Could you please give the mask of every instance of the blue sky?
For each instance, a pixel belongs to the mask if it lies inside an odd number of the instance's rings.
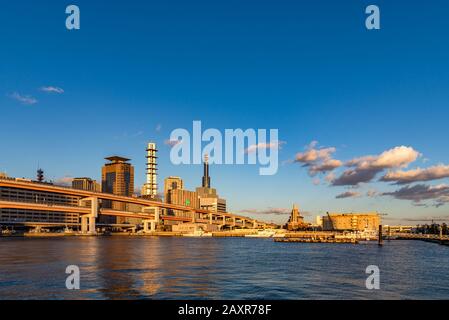
[[[64,177],[87,176],[99,179],[104,157],[114,154],[130,157],[136,168],[136,186],[144,184],[145,146],[148,139],[159,143],[159,181],[170,174],[183,177],[188,188],[192,189],[201,183],[202,166],[173,166],[169,159],[170,148],[164,142],[175,128],[191,129],[193,120],[201,120],[204,128],[250,128],[279,129],[279,137],[284,143],[278,156],[282,164],[276,176],[259,176],[257,166],[222,165],[211,167],[212,183],[228,201],[229,209],[235,212],[253,211],[258,218],[283,222],[288,216],[265,213],[282,211],[297,203],[312,218],[327,211],[376,211],[388,213],[389,222],[416,223],[409,220],[448,217],[449,193],[445,168],[449,163],[447,122],[449,117],[449,83],[448,2],[443,0],[421,1],[233,1],[77,1],[18,1],[2,3],[0,14],[0,135],[0,169],[12,176],[34,177],[38,161],[49,179],[56,180]],[[420,154],[399,166],[385,164],[371,180],[354,185],[333,186],[328,171],[311,177],[308,170],[314,163],[293,161],[308,151],[334,147],[328,156],[342,164],[333,171],[335,179],[348,170],[363,170],[347,161],[369,155],[376,156],[401,145]],[[376,3],[381,9],[381,30],[369,31],[365,28],[365,7]],[[405,172],[418,168],[425,171],[406,184],[377,181],[389,172]],[[73,3],[81,9],[81,30],[69,31],[65,28],[65,7]],[[51,86],[63,89],[64,93],[46,92],[40,89]],[[371,158],[362,165],[376,166],[376,159]],[[418,180],[424,175],[439,178],[424,181]],[[412,186],[417,186],[416,193],[410,194]],[[384,195],[402,189],[400,194]],[[338,194],[351,197],[337,199]],[[320,143],[309,146],[313,140]]]

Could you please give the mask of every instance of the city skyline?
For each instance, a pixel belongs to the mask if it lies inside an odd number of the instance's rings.
[[[262,220],[285,223],[293,203],[297,203],[308,221],[327,212],[376,211],[387,213],[385,223],[416,224],[423,220],[448,218],[449,197],[449,153],[445,123],[448,116],[449,63],[445,54],[449,46],[445,40],[447,3],[423,7],[412,2],[404,14],[401,4],[380,1],[383,28],[376,33],[367,32],[363,25],[365,1],[338,3],[319,2],[306,4],[283,2],[281,6],[262,1],[256,9],[248,4],[196,1],[184,6],[180,1],[175,11],[163,4],[145,4],[132,0],[124,10],[119,4],[78,1],[82,14],[82,28],[70,33],[64,27],[64,5],[41,5],[28,1],[4,4],[0,17],[0,36],[7,40],[8,50],[1,51],[0,104],[3,117],[0,133],[8,138],[1,141],[0,170],[17,177],[34,177],[38,165],[44,169],[48,180],[61,182],[70,177],[90,177],[99,181],[104,157],[118,155],[133,159],[136,191],[145,183],[145,149],[149,140],[159,145],[159,177],[181,176],[188,191],[201,185],[202,165],[175,166],[170,163],[169,133],[176,128],[191,128],[192,121],[201,120],[205,126],[223,131],[227,128],[279,128],[279,173],[269,177],[260,176],[255,165],[211,165],[212,185],[228,202],[229,211],[237,213],[254,212],[253,216]],[[415,23],[416,16],[433,16],[424,23]],[[23,11],[24,2],[34,10]]]

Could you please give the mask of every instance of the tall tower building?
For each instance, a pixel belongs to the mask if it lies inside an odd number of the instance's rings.
[[[130,159],[117,156],[112,156],[105,159],[111,162],[105,164],[102,169],[102,192],[122,196],[132,196],[134,192],[134,167],[128,162]],[[127,208],[125,203],[107,200],[103,200],[103,207],[107,208],[111,208],[115,210],[125,211]],[[118,218],[102,216],[99,221],[103,223],[122,223],[127,218],[116,217]]]
[[[207,153],[204,158],[204,166],[203,170],[202,187],[205,188],[210,188],[211,186],[210,182],[209,169],[209,162],[208,164],[209,158]]]
[[[209,210],[215,212],[223,212],[223,213],[227,212],[226,204],[226,200],[219,197],[217,193],[216,189],[212,188],[211,187],[209,172],[209,162],[208,164],[209,158],[207,153],[204,158],[204,162],[202,183],[202,187],[196,188],[196,192],[200,199],[200,205],[201,209]]]
[[[143,196],[151,197],[152,198],[156,197],[158,188],[157,181],[157,153],[156,144],[152,142],[149,142],[146,151],[147,151],[146,178],[146,182],[144,186],[144,192]]]
[[[102,169],[102,192],[107,193],[123,196],[132,196],[134,189],[134,167],[129,163],[130,159],[125,158],[117,156],[112,156],[105,159],[111,162],[105,164]]]

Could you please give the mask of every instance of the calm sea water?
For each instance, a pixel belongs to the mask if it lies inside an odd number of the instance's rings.
[[[227,238],[155,238],[89,237],[69,237],[54,239],[0,238],[0,299],[419,299],[449,299],[449,247],[417,241],[391,241],[380,247],[373,243],[355,245],[337,244],[321,244],[275,243],[269,239]],[[81,290],[67,290],[65,286],[66,275],[65,270],[68,265],[78,265],[81,271]],[[365,270],[368,265],[377,265],[380,269],[381,289],[372,291],[365,288],[366,275]]]

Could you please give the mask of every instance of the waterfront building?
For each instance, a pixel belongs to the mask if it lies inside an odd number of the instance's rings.
[[[225,227],[252,227],[256,225],[260,227],[268,226],[268,224],[253,219],[227,213],[210,213],[199,209],[194,192],[176,190],[171,192],[179,194],[173,196],[174,201],[182,204],[174,205],[133,197],[127,197],[106,193],[81,190],[32,181],[28,179],[10,178],[0,178],[0,224],[13,226],[21,229],[32,228],[63,228],[68,227],[80,230],[83,233],[94,233],[101,229],[136,230],[141,227],[148,231],[149,223],[152,229],[171,230],[170,226],[181,223],[189,223],[212,224],[217,226],[221,229]],[[169,216],[161,211],[165,209],[173,209],[186,212],[187,216]],[[125,204],[126,211],[104,206],[109,201]],[[123,220],[116,221],[117,217]]]
[[[167,203],[189,207],[193,209],[200,209],[200,203],[198,195],[196,192],[182,189],[172,189],[168,190],[167,197]],[[169,213],[178,216],[190,216],[190,213],[176,210],[169,210]]]
[[[301,216],[298,206],[295,204],[293,207],[289,220],[287,224],[287,230],[292,231],[303,229],[308,225],[304,222],[304,218],[305,217]]]
[[[202,187],[195,188],[200,200],[200,208],[211,211],[216,212],[226,213],[227,209],[226,200],[219,197],[215,188],[211,188],[211,181],[209,173],[209,165],[208,161],[209,159],[207,153],[204,158],[203,171],[202,183]]]
[[[35,210],[19,208],[0,208],[0,224],[21,225],[26,224],[30,226],[39,225],[49,226],[58,225],[67,225],[76,226],[79,222],[79,215],[73,212],[57,211]],[[19,203],[42,204],[54,206],[58,206],[77,207],[80,199],[80,197],[57,193],[20,188],[6,187],[0,187],[0,201]],[[20,179],[10,179],[7,180],[12,180],[33,184],[30,180]]]
[[[155,142],[150,142],[147,146],[147,154],[146,159],[147,157],[146,170],[146,182],[143,187],[142,191],[142,196],[148,198],[156,198],[157,194],[158,187],[157,182],[157,150]]]
[[[110,193],[115,195],[126,196],[132,196],[134,191],[134,167],[129,163],[130,159],[125,158],[117,156],[112,156],[105,159],[111,162],[105,164],[102,169],[102,191],[106,193]]]
[[[164,181],[164,196],[165,202],[170,203],[170,200],[168,194],[169,190],[184,189],[184,186],[183,181],[180,177],[170,176],[171,177],[167,177]]]
[[[84,177],[80,177],[82,178],[74,178],[72,181],[72,188],[82,190],[97,192],[101,192],[101,186],[97,181],[90,178]]]
[[[134,192],[134,167],[129,163],[130,159],[117,156],[112,156],[105,159],[111,162],[105,164],[102,169],[102,192],[122,196],[126,196],[131,197]],[[104,201],[102,205],[106,208],[111,208],[115,210],[126,211],[126,204],[114,201]],[[100,219],[101,222],[108,223],[122,223],[126,221],[126,218],[118,218],[114,221],[115,218],[107,217],[107,220]]]
[[[323,223],[323,230],[328,231],[370,231],[374,232],[378,230],[380,223],[380,215],[375,212],[369,212],[367,213],[329,213],[325,216],[322,217]]]

